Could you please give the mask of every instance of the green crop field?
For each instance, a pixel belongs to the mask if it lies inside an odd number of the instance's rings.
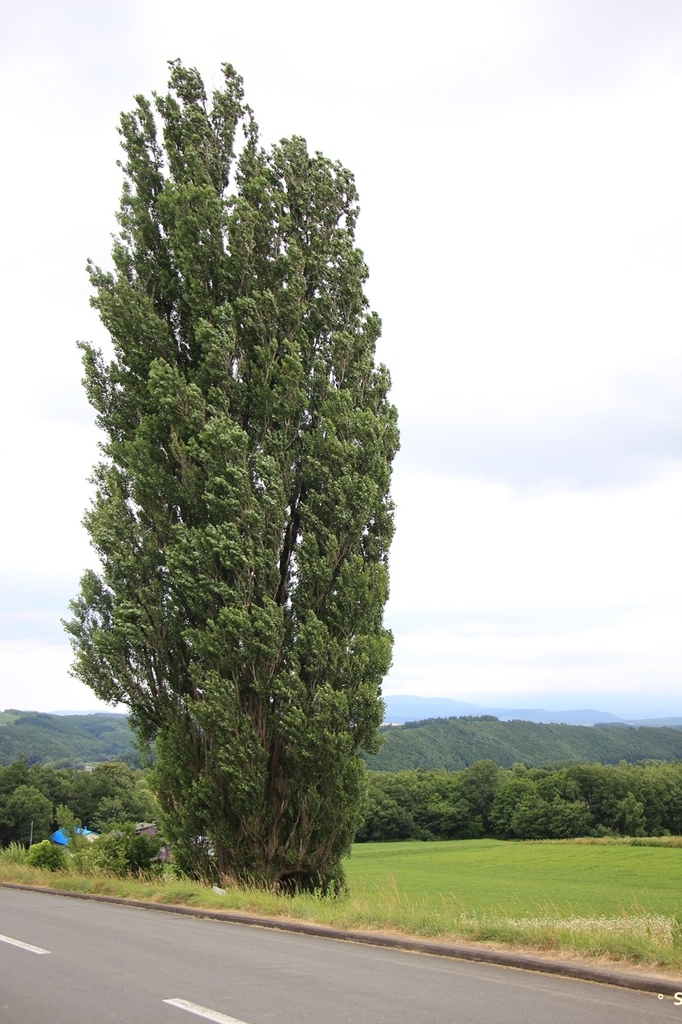
[[[346,868],[353,900],[358,909],[364,905],[366,927],[387,927],[409,933],[492,942],[654,966],[678,972],[682,966],[682,844],[678,838],[652,840],[513,842],[486,840],[357,844]]]
[[[671,915],[682,912],[682,847],[556,842],[522,843],[486,839],[427,843],[413,842],[356,844],[346,869],[352,892],[364,891],[370,896],[396,897],[441,909],[445,904],[471,914],[501,914],[518,918],[550,912],[565,917],[617,916],[641,913]]]

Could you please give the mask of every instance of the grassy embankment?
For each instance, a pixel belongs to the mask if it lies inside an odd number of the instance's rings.
[[[390,931],[448,941],[479,941],[553,952],[562,955],[624,962],[652,969],[667,969],[682,974],[682,838],[651,840],[548,841],[515,843],[490,840],[356,845],[347,866],[350,895],[340,899],[319,899],[310,896],[284,897],[257,890],[228,886],[223,897],[209,887],[170,876],[152,880],[115,878],[98,874],[51,873],[8,862],[0,853],[0,880],[40,884],[69,890],[92,892],[310,921],[342,928]]]

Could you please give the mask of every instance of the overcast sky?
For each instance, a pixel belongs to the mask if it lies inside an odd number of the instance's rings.
[[[0,645],[0,708],[91,709],[99,706],[91,691],[67,675],[71,652],[60,625],[83,569],[94,560],[80,521],[89,499],[88,475],[97,455],[92,412],[83,397],[77,339],[107,342],[89,302],[85,258],[107,267],[119,191],[117,121],[136,93],[165,90],[169,58],[200,68],[209,89],[227,60],[240,71],[265,144],[294,133],[354,171],[362,200],[358,236],[370,269],[368,296],[385,323],[379,354],[391,371],[403,438],[392,487],[398,508],[387,621],[395,633],[394,665],[383,690],[513,707],[596,708],[627,716],[682,715],[682,186],[682,4],[676,0],[429,0],[411,7],[356,0],[344,3],[120,0],[113,2],[0,2],[0,79],[2,91],[2,289]]]

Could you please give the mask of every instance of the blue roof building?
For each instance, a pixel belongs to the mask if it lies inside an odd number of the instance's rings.
[[[61,846],[67,846],[69,841],[68,838],[61,829],[58,829],[49,836],[50,841]],[[75,830],[77,834],[85,836],[88,840],[92,841],[99,835],[93,831],[86,828],[77,827]]]

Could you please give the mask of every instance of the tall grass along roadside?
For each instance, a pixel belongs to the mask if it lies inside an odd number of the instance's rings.
[[[660,840],[583,843],[579,841],[510,843],[491,840],[356,845],[347,867],[349,893],[334,899],[305,895],[285,896],[224,881],[224,893],[173,874],[172,868],[159,877],[114,877],[92,866],[56,872],[30,867],[17,843],[0,852],[0,880],[180,905],[307,921],[345,929],[387,931],[439,940],[484,942],[682,973],[682,851],[679,840],[667,836]]]

